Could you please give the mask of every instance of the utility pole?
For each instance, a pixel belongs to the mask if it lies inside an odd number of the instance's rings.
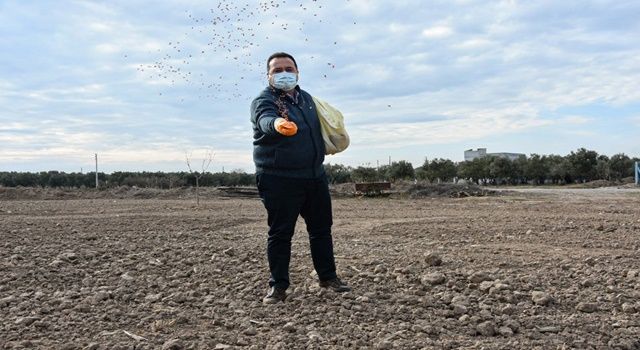
[[[95,175],[95,180],[96,188],[97,190],[99,186],[98,173],[98,156],[96,152],[95,155],[95,168],[96,166]]]

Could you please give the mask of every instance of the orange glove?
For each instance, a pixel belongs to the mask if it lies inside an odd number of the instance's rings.
[[[277,118],[274,123],[274,126],[277,132],[285,136],[292,136],[296,134],[298,129],[296,124],[283,118]]]

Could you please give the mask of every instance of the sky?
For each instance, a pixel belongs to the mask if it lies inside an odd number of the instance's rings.
[[[403,0],[390,1],[346,0],[201,1],[197,0],[135,1],[0,0],[0,171],[93,171],[98,153],[99,171],[187,171],[186,156],[196,171],[210,151],[214,156],[209,171],[254,171],[249,103],[266,85],[266,59],[272,52],[285,51],[295,56],[300,72],[300,87],[342,111],[352,144],[344,153],[326,157],[325,163],[370,167],[404,159],[419,167],[425,159],[444,158],[462,162],[465,149],[487,148],[487,152],[506,152],[566,155],[582,147],[610,156],[619,153],[640,157],[640,26],[638,1],[610,0],[577,1]]]

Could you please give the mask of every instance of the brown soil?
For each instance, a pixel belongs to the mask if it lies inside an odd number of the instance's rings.
[[[0,200],[27,200],[31,199],[42,200],[79,199],[188,199],[195,198],[196,192],[195,188],[189,187],[167,189],[143,188],[124,186],[98,190],[91,188],[51,188],[29,187],[0,187]],[[204,198],[235,197],[257,197],[257,189],[253,187],[203,187],[199,189],[199,197]]]
[[[269,306],[260,303],[267,290],[266,235],[266,214],[259,199],[219,197],[206,199],[196,208],[194,200],[124,199],[0,200],[0,349],[213,349],[217,348],[280,349],[319,348],[435,349],[566,349],[640,349],[640,194],[631,188],[612,191],[574,189],[568,192],[554,190],[489,197],[402,199],[384,198],[343,198],[334,200],[334,238],[339,275],[354,288],[350,293],[338,295],[318,288],[313,272],[303,221],[299,222],[293,246],[290,295],[285,303]]]
[[[24,199],[48,200],[71,199],[186,199],[195,198],[195,188],[190,187],[169,189],[143,188],[123,186],[119,187],[98,190],[91,188],[86,189],[68,188],[0,187],[0,199],[9,200]],[[488,189],[472,184],[456,184],[446,183],[438,184],[403,182],[393,183],[391,190],[377,194],[399,198],[447,197],[458,198],[463,197],[497,195],[498,191]],[[213,199],[221,197],[229,197],[258,198],[256,187],[204,187],[199,189],[199,197]],[[336,197],[354,197],[363,195],[355,193],[355,187],[353,183],[330,185],[331,193]],[[376,194],[369,194],[369,196],[376,196]]]

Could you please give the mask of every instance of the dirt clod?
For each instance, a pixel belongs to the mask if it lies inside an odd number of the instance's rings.
[[[496,326],[494,322],[490,321],[486,321],[477,325],[476,329],[477,329],[478,333],[484,336],[494,336],[495,334],[495,330]]]
[[[296,327],[295,327],[294,323],[290,322],[288,322],[283,326],[283,330],[287,331],[292,333],[296,331]]]
[[[598,308],[597,304],[589,302],[581,302],[577,304],[576,309],[577,310],[586,313],[591,313],[595,312],[599,309]]]
[[[162,350],[183,350],[185,347],[183,343],[180,339],[173,339],[166,341],[162,346]]]
[[[422,281],[424,284],[433,285],[437,285],[441,284],[445,282],[445,275],[439,272],[434,272],[425,275],[422,277]]]
[[[428,252],[425,256],[425,263],[429,266],[440,266],[442,263],[442,258],[439,254],[432,252]]]
[[[492,280],[492,279],[489,274],[488,274],[484,272],[475,272],[469,277],[469,281],[473,282],[474,283],[479,283]]]
[[[544,306],[546,306],[553,302],[553,298],[548,294],[544,292],[538,291],[533,291],[531,294],[531,298],[534,304]]]

